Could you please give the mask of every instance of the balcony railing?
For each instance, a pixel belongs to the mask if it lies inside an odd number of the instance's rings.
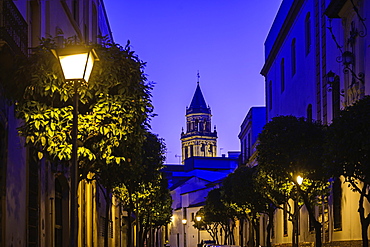
[[[5,41],[9,46],[12,50],[18,54],[22,54],[27,55],[28,53],[28,28],[26,22],[17,8],[14,3],[10,0],[0,0],[0,40]]]

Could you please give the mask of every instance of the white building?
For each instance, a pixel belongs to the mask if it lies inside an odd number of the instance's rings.
[[[169,181],[169,185],[173,202],[172,206],[173,210],[173,217],[168,229],[170,246],[185,247],[191,247],[195,246],[203,240],[213,240],[206,230],[197,230],[194,226],[196,213],[205,205],[205,201],[209,191],[218,187],[221,180],[236,169],[240,152],[228,152],[228,157],[216,157],[217,153],[217,132],[211,128],[211,111],[204,98],[198,83],[190,105],[186,110],[186,130],[181,133],[182,152],[184,159],[182,165],[169,165],[163,170]]]

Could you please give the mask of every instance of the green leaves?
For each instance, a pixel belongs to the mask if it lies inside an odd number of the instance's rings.
[[[135,146],[144,140],[144,129],[148,127],[152,110],[150,91],[152,87],[147,81],[143,71],[145,64],[127,47],[126,49],[116,44],[107,42],[102,45],[93,45],[101,60],[95,64],[89,83],[78,83],[77,90],[79,100],[78,131],[78,148],[79,164],[83,174],[100,171],[102,167],[111,164],[121,165],[126,159],[127,152],[116,152],[121,145],[130,145]],[[19,128],[19,134],[25,137],[26,145],[33,145],[39,152],[38,159],[46,158],[52,161],[61,161],[66,164],[71,159],[73,116],[73,102],[75,91],[73,82],[64,82],[59,63],[50,50],[56,47],[52,39],[42,39],[42,43],[29,58],[20,59],[10,75],[11,80],[2,80],[3,86],[8,92],[9,99],[16,103],[17,117],[23,120],[23,124]],[[13,84],[19,85],[15,93],[11,91]]]
[[[370,184],[370,112],[370,96],[366,96],[357,102],[352,106],[348,107],[341,112],[339,117],[333,120],[333,123],[328,128],[329,133],[327,138],[326,153],[326,162],[328,167],[332,167],[332,171],[336,176],[343,175],[347,181],[356,180],[360,180],[366,184]],[[354,182],[350,182],[351,186],[357,191],[361,191],[361,186]]]
[[[72,154],[72,128],[77,127],[77,150],[80,178],[84,179],[90,173],[94,173],[94,177],[109,191],[118,186],[127,186],[142,204],[150,208],[146,213],[153,212],[151,224],[162,225],[169,222],[171,211],[171,198],[159,172],[163,165],[164,157],[164,145],[163,140],[148,132],[150,120],[153,116],[153,107],[151,101],[152,84],[148,83],[143,70],[145,65],[128,46],[124,48],[120,45],[104,41],[103,45],[96,45],[92,46],[98,54],[100,61],[95,63],[91,77],[88,83],[73,82],[64,82],[59,63],[49,50],[55,47],[55,42],[50,39],[42,39],[41,45],[35,49],[33,55],[26,59],[21,59],[14,69],[6,74],[11,80],[1,80],[10,100],[15,103],[17,116],[23,122],[19,128],[19,134],[25,138],[26,144],[38,150],[37,159],[44,159],[68,165]],[[75,98],[78,98],[78,127],[73,125],[73,107]],[[14,84],[20,86],[15,89]]]
[[[300,188],[305,195],[312,200],[309,202],[315,204],[318,196],[327,195],[328,191],[328,181],[331,175],[323,164],[323,152],[325,136],[325,128],[318,123],[306,121],[302,118],[297,118],[293,116],[281,116],[273,118],[270,122],[266,124],[262,132],[259,136],[259,145],[257,146],[258,156],[258,168],[261,174],[268,178],[270,188],[276,189],[287,195],[294,194],[297,184],[296,179],[298,175],[304,178],[303,183]]]

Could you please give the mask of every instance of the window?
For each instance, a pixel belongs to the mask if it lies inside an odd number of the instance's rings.
[[[248,142],[247,147],[248,157],[247,156],[248,160],[251,156],[252,154],[251,148],[252,149],[251,133],[248,133]]]
[[[273,109],[272,108],[273,101],[271,100],[273,100],[272,93],[272,81],[270,81],[268,87],[268,102],[269,110]]]
[[[340,103],[341,105],[340,98],[340,80],[338,75],[336,75],[333,83],[332,84],[332,110],[333,118],[335,118],[339,116],[340,112]]]
[[[39,246],[39,240],[38,236],[39,228],[39,188],[39,183],[40,179],[38,169],[39,169],[39,165],[37,157],[37,150],[33,148],[29,148],[28,172],[28,227],[28,233],[27,246],[34,247]],[[55,224],[59,224],[58,220]],[[56,245],[57,247],[60,245]]]
[[[57,178],[55,181],[55,246],[59,247],[63,246],[63,217],[65,217],[65,215],[63,215],[63,188],[61,184],[59,179]]]
[[[296,41],[295,37],[292,41],[291,46],[291,62],[292,76],[294,76],[296,72]]]
[[[108,220],[108,223],[106,218],[101,216],[100,219],[100,235],[101,237],[105,237],[106,230],[109,238],[113,238],[113,222],[112,220]],[[108,224],[108,229],[106,229],[106,224]]]
[[[283,231],[284,237],[287,237],[288,235],[288,216],[287,207],[287,203],[284,203],[283,210]]]
[[[79,0],[73,0],[72,3],[72,11],[74,20],[78,23],[79,23]]]
[[[281,79],[281,91],[282,93],[285,89],[285,73],[284,62],[284,58],[282,58],[281,61],[280,65]]]
[[[61,247],[66,245],[66,241],[65,239],[69,229],[66,227],[64,227],[68,225],[68,217],[66,217],[68,214],[69,201],[68,194],[68,184],[67,179],[63,176],[59,176],[55,178],[54,187],[55,196],[54,197],[54,247]],[[32,246],[31,244],[26,246]]]
[[[97,11],[95,3],[93,3],[92,8],[92,41],[93,43],[97,43],[97,39],[98,19]]]
[[[306,54],[307,56],[310,52],[311,48],[311,22],[310,13],[307,13],[305,21],[305,48]]]
[[[307,108],[307,120],[308,122],[312,122],[312,104],[309,104]]]
[[[333,210],[334,226],[334,230],[338,231],[342,229],[342,225],[341,208],[342,193],[341,182],[339,178],[336,178],[334,181],[332,191],[333,189]]]

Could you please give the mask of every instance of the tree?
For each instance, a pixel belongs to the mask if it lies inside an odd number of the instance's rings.
[[[227,204],[223,199],[223,195],[222,190],[218,188],[219,189],[214,189],[209,192],[206,199],[206,203],[204,207],[199,211],[199,215],[202,216],[202,222],[204,222],[207,231],[211,236],[214,241],[219,244],[218,228],[221,227],[221,228],[225,234],[224,239],[224,244],[234,244],[233,230],[234,226],[234,221],[236,214],[234,208]]]
[[[102,45],[97,44],[90,47],[95,49],[100,59],[95,65],[91,78],[88,83],[79,83],[77,90],[79,101],[78,130],[78,160],[79,180],[86,179],[89,173],[95,174],[94,178],[105,187],[106,191],[107,210],[106,214],[109,215],[109,206],[112,189],[119,184],[122,167],[127,159],[128,152],[115,152],[118,148],[122,149],[123,144],[137,150],[144,139],[145,130],[148,126],[152,111],[151,98],[150,92],[152,87],[146,80],[143,70],[145,65],[130,48],[129,44],[125,47],[105,40]],[[30,57],[18,61],[6,80],[0,81],[10,100],[16,105],[17,117],[23,120],[23,124],[19,128],[20,135],[25,137],[26,145],[34,147],[39,150],[38,155],[39,159],[45,158],[51,162],[67,166],[71,160],[72,148],[72,139],[71,134],[73,126],[72,104],[75,93],[75,83],[65,83],[63,77],[59,63],[50,50],[56,48],[55,42],[51,39],[42,39],[41,45],[35,49]],[[66,41],[66,46],[73,45],[72,42]],[[107,233],[104,246],[108,245]],[[106,230],[108,222],[108,217],[106,217]]]
[[[86,84],[81,84],[78,89],[80,104],[79,111],[78,138],[79,144],[78,148],[79,164],[82,175],[97,170],[99,165],[104,165],[118,162],[125,157],[115,156],[111,149],[119,145],[119,141],[126,138],[128,134],[133,133],[150,119],[152,110],[150,95],[151,86],[147,84],[143,69],[145,64],[131,51],[129,45],[124,48],[117,44],[107,42],[102,45],[93,45],[99,56],[101,61],[96,63],[91,80]],[[52,161],[68,162],[71,158],[72,101],[74,93],[73,83],[65,83],[57,60],[50,51],[55,45],[52,40],[46,39],[23,64],[19,65],[13,81],[6,81],[5,83],[19,83],[19,90],[10,95],[16,103],[17,116],[25,121],[19,130],[20,134],[26,138],[26,143],[34,146],[40,150],[39,158],[45,157]],[[139,136],[139,142],[143,139],[143,135]],[[9,84],[4,86],[9,89]]]
[[[323,126],[316,122],[306,121],[302,118],[297,118],[293,116],[280,116],[267,123],[259,136],[259,144],[257,148],[258,155],[257,159],[260,170],[269,177],[271,183],[276,184],[275,187],[279,186],[283,194],[289,195],[297,201],[296,194],[303,200],[309,214],[309,217],[315,228],[316,238],[316,246],[321,247],[321,223],[317,221],[315,217],[314,206],[324,197],[328,195],[328,189],[330,174],[323,164],[323,148],[325,133]],[[297,180],[298,176],[304,177],[302,185]],[[295,239],[293,237],[293,243],[297,244]]]
[[[231,204],[236,206],[236,209],[241,220],[245,218],[249,220],[253,227],[255,235],[255,240],[253,237],[250,242],[255,243],[254,246],[260,246],[259,239],[260,239],[259,224],[260,213],[265,212],[268,205],[263,201],[263,195],[257,191],[255,189],[253,178],[256,169],[249,167],[240,167],[232,173],[227,176],[223,182],[222,190],[224,191],[225,200]]]
[[[132,227],[131,217],[132,213],[135,217],[137,234],[137,246],[143,246],[147,235],[151,228],[158,227],[163,223],[169,222],[172,212],[171,208],[172,204],[172,200],[167,187],[167,182],[160,171],[163,167],[165,148],[163,141],[157,135],[147,132],[143,144],[139,150],[130,148],[130,146],[122,145],[123,150],[118,149],[116,152],[129,152],[129,158],[121,162],[122,168],[120,175],[121,179],[120,184],[115,190],[116,194],[121,200],[128,212],[129,217],[128,228],[130,232]],[[128,231],[128,238],[129,246],[133,246],[132,234]]]
[[[236,169],[233,173],[229,174],[223,182],[222,190],[224,190],[225,200],[231,204],[236,206],[236,210],[238,213],[238,217],[240,220],[247,219],[251,222],[255,233],[255,242],[253,238],[250,243],[256,242],[254,246],[259,246],[260,233],[259,232],[259,215],[264,214],[268,215],[269,219],[266,243],[267,243],[267,246],[271,246],[271,230],[273,226],[273,215],[278,205],[282,203],[285,198],[281,195],[276,195],[272,198],[272,194],[271,190],[267,191],[265,181],[261,182],[262,176],[259,176],[257,167],[249,167],[243,166]]]
[[[341,111],[339,117],[333,120],[333,123],[329,126],[326,151],[327,155],[326,159],[327,165],[333,167],[333,170],[338,177],[342,174],[352,191],[360,194],[358,209],[362,230],[363,247],[368,247],[368,230],[370,222],[370,214],[365,215],[364,201],[370,202],[370,196],[369,192],[370,186],[370,96],[366,96],[353,105],[348,107]]]

